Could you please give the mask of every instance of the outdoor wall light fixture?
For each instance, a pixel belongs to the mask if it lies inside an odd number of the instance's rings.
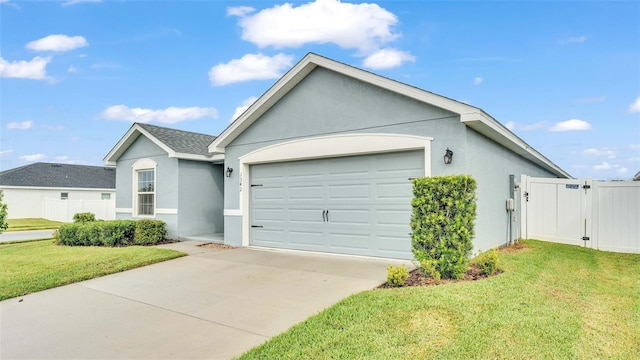
[[[453,151],[448,148],[447,147],[444,157],[444,163],[448,165],[449,164],[451,164],[453,156]]]
[[[233,168],[229,167],[227,167],[226,172],[226,174],[225,172],[227,178],[229,178],[231,175],[233,171]]]

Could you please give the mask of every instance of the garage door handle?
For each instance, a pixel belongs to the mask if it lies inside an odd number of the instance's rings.
[[[329,222],[329,210],[326,210],[326,221]]]
[[[323,210],[322,216],[323,218],[323,222],[324,222],[328,221],[326,220],[326,216],[327,210]]]

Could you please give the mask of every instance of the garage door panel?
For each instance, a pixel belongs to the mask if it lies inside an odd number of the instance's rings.
[[[253,216],[256,221],[261,222],[273,222],[282,223],[284,220],[284,214],[285,216],[284,209],[280,208],[261,208],[257,209],[253,212]]]
[[[322,201],[324,196],[324,191],[323,186],[319,184],[319,185],[293,186],[289,186],[289,200],[303,200],[307,201],[311,200]]]
[[[366,200],[370,198],[370,187],[368,183],[359,183],[361,184],[338,185],[328,185],[328,194],[329,200],[337,199],[338,200],[342,199],[343,200],[347,199],[356,200]]]
[[[376,213],[377,224],[387,226],[403,226],[408,228],[410,220],[411,215],[411,211],[405,210],[377,210]]]
[[[277,200],[281,201],[284,197],[284,187],[265,187],[261,186],[259,187],[257,186],[252,189],[253,201],[270,200]]]
[[[283,243],[285,233],[283,230],[271,229],[253,229],[254,244],[262,246],[277,246]]]
[[[360,226],[369,226],[371,222],[370,215],[370,210],[366,209],[355,209],[351,210],[343,209],[335,209],[329,211],[328,217],[331,225],[337,225]]]
[[[324,237],[322,232],[301,231],[297,230],[292,230],[288,232],[289,240],[289,245],[302,245],[307,250],[313,249],[314,250],[324,251]]]
[[[363,255],[369,253],[371,242],[369,235],[361,234],[339,233],[329,233],[329,245],[334,248],[339,248],[343,250],[352,250],[348,253]]]
[[[324,222],[323,215],[323,210],[318,209],[314,208],[310,209],[301,209],[298,208],[294,209],[290,209],[288,214],[289,216],[289,222],[296,225],[321,223]]]
[[[411,241],[407,242],[406,238],[397,236],[388,236],[380,235],[375,239],[379,256],[387,257],[410,258],[411,250]]]
[[[325,176],[323,169],[312,162],[306,162],[296,162],[288,163],[286,170],[283,174],[284,175],[286,174],[291,180],[300,181],[310,181],[316,179],[321,181]]]
[[[402,203],[408,201],[410,202],[413,196],[411,183],[408,179],[399,182],[395,182],[381,183],[376,184],[376,189],[377,199],[392,200],[396,200]]]

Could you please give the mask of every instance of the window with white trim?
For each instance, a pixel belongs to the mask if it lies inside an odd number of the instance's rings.
[[[156,176],[156,164],[153,160],[147,159],[142,159],[135,162],[132,167],[133,169],[133,216],[150,217],[155,216],[156,202],[156,185],[155,180]]]
[[[60,196],[61,200],[68,200],[69,196],[68,197],[68,192],[61,192],[61,195]]]
[[[111,198],[111,194],[109,193],[101,193],[101,200],[110,200]]]

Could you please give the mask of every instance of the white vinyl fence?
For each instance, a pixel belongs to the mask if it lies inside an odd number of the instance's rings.
[[[55,221],[72,222],[74,214],[88,212],[95,213],[96,219],[109,220],[115,220],[115,199],[105,200],[74,200],[68,199],[64,200],[52,198],[46,198],[44,208],[44,218]]]
[[[604,181],[569,179],[554,179],[530,177],[522,175],[521,180],[522,207],[521,212],[521,237],[589,247],[601,250],[630,253],[640,253],[640,182],[622,181]]]

